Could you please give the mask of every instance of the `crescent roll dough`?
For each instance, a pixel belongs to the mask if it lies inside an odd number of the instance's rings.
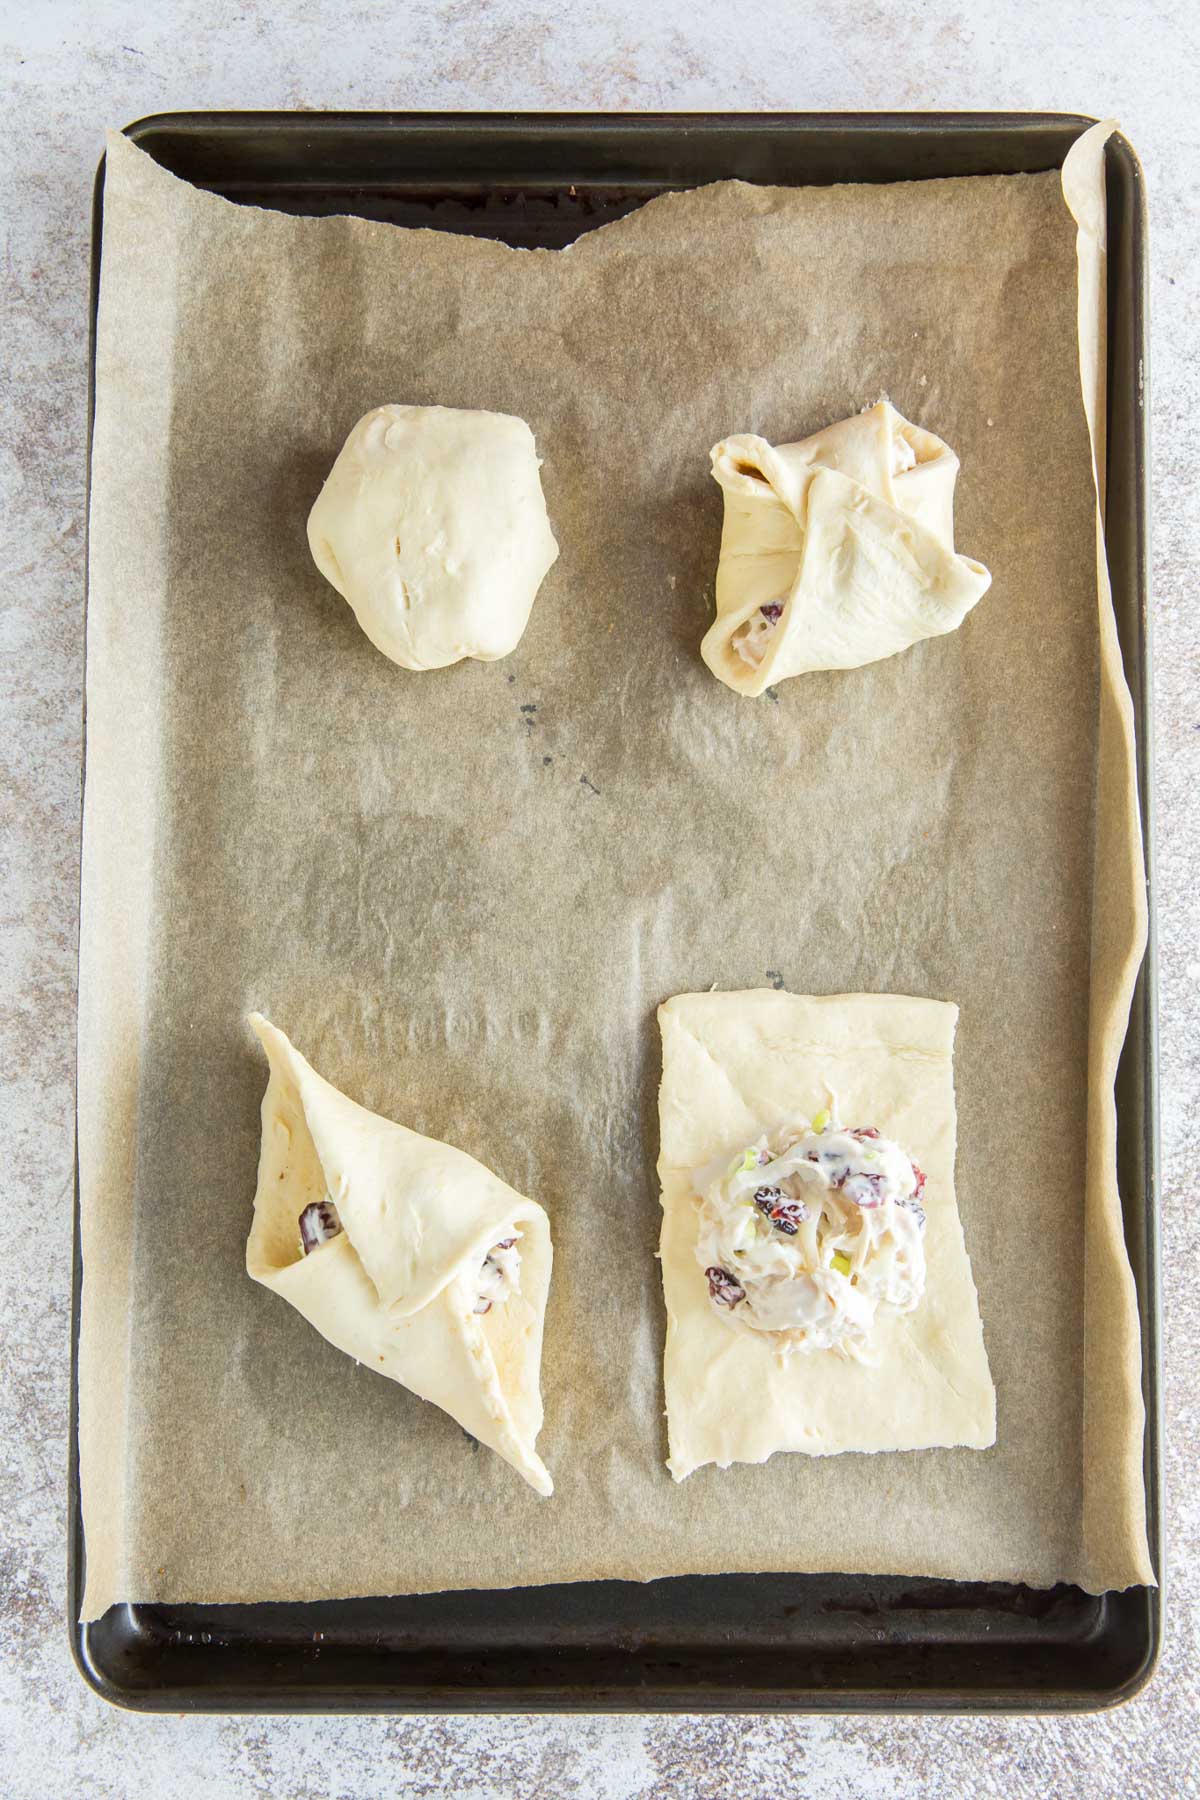
[[[363,416],[350,433],[308,517],[310,551],[320,571],[351,606],[363,631],[386,657],[409,670],[437,669],[465,658],[492,661],[511,653],[523,635],[539,585],[559,553],[545,507],[533,434],[526,422],[512,415],[438,407],[384,405]]]
[[[516,1192],[469,1155],[386,1120],[357,1105],[318,1075],[283,1034],[259,1014],[249,1018],[267,1054],[271,1073],[262,1105],[261,1152],[253,1222],[247,1246],[247,1273],[287,1300],[337,1348],[447,1411],[464,1429],[511,1464],[543,1496],[553,1492],[550,1476],[533,1448],[543,1419],[539,1380],[544,1314],[553,1260],[548,1219],[540,1205]],[[480,1312],[480,1272],[492,1248],[515,1237],[519,1248],[519,1285],[505,1300]],[[316,1206],[335,1212],[342,1228],[307,1255],[301,1250],[300,1214]]]
[[[957,1008],[945,1002],[888,995],[801,996],[767,989],[678,995],[658,1009],[664,1051],[660,1106],[663,1223],[660,1254],[667,1314],[664,1372],[671,1472],[678,1482],[706,1463],[761,1462],[780,1450],[822,1455],[949,1446],[987,1447],[995,1440],[995,1402],[975,1291],[954,1192],[955,1122],[952,1057]],[[697,1189],[714,1163],[726,1164],[766,1130],[835,1104],[846,1124],[871,1124],[906,1147],[924,1171],[926,1286],[919,1307],[909,1312],[879,1311],[871,1333],[870,1361],[850,1360],[829,1349],[782,1356],[765,1334],[736,1330],[711,1296],[696,1253],[701,1216]]]
[[[810,671],[852,668],[896,654],[922,639],[954,630],[990,586],[990,573],[979,563],[954,552],[953,497],[959,459],[941,439],[905,420],[888,401],[882,401],[855,417],[833,425],[802,442],[774,448],[757,435],[727,437],[711,450],[712,473],[724,492],[725,512],[716,586],[717,617],[701,643],[702,659],[721,681],[743,695],[757,696],[782,679]]]

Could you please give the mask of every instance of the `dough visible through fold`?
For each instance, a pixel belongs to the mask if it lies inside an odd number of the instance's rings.
[[[552,1493],[552,1482],[534,1447],[543,1417],[539,1383],[544,1316],[552,1263],[549,1221],[539,1204],[519,1194],[469,1155],[366,1111],[319,1076],[282,1033],[259,1014],[249,1019],[267,1053],[271,1074],[262,1105],[262,1145],[246,1267],[251,1276],[286,1299],[335,1347],[447,1411],[469,1434],[502,1456],[543,1496]],[[516,1231],[520,1250],[519,1290],[483,1314],[475,1310],[480,1269],[490,1248]],[[343,1229],[307,1256],[301,1253],[298,1219],[306,1207],[330,1199]]]
[[[719,679],[739,693],[755,697],[785,677],[818,670],[849,669],[896,654],[925,638],[953,631],[986,591],[992,578],[981,564],[954,552],[953,499],[959,459],[941,439],[904,419],[887,401],[832,426],[801,442],[774,448],[759,436],[733,435],[712,448],[712,473],[724,492],[725,511],[716,585],[717,616],[701,644],[702,659]]]
[[[779,1450],[821,1455],[958,1446],[985,1448],[995,1440],[995,1397],[954,1189],[955,1119],[952,1056],[957,1007],[939,1001],[882,995],[800,996],[765,990],[677,995],[658,1009],[663,1043],[659,1166],[663,1212],[661,1260],[667,1315],[664,1371],[671,1472],[678,1482],[706,1463],[762,1462]],[[871,1339],[875,1367],[823,1351],[780,1357],[768,1338],[732,1330],[713,1305],[696,1254],[699,1209],[692,1174],[732,1157],[764,1131],[797,1117],[811,1117],[832,1103],[846,1125],[871,1125],[903,1146],[926,1173],[926,1294],[916,1312],[879,1314]]]

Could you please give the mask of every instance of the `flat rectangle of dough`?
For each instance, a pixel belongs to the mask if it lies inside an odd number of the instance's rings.
[[[659,1008],[664,1053],[660,1108],[663,1224],[661,1258],[668,1321],[664,1365],[671,1471],[678,1482],[706,1463],[762,1462],[779,1450],[824,1455],[959,1446],[984,1448],[995,1442],[995,1397],[954,1189],[956,1124],[952,1051],[958,1010],[951,1003],[889,995],[801,996],[765,989],[678,995]],[[811,1117],[831,1102],[842,1124],[874,1127],[900,1144],[925,1171],[927,1286],[919,1308],[903,1316],[882,1308],[871,1339],[876,1368],[824,1351],[779,1358],[770,1341],[731,1329],[712,1307],[695,1253],[698,1213],[691,1172],[737,1151],[786,1120]]]

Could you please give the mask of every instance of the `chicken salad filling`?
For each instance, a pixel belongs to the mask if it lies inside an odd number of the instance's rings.
[[[811,1122],[782,1127],[743,1148],[721,1175],[699,1180],[700,1213],[696,1257],[707,1281],[711,1306],[734,1328],[768,1335],[781,1351],[833,1350],[861,1359],[881,1307],[905,1314],[918,1307],[926,1287],[924,1174],[900,1146],[871,1127],[844,1128],[824,1112]]]

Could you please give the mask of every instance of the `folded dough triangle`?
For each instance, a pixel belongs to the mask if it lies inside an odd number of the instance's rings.
[[[755,697],[785,677],[818,670],[851,668],[896,654],[922,639],[954,630],[991,585],[984,565],[956,554],[953,541],[953,496],[959,460],[941,439],[904,419],[887,400],[830,427],[801,442],[774,448],[758,435],[731,436],[712,448],[712,473],[724,491],[725,512],[716,586],[717,616],[700,646],[703,659],[715,676],[739,693]],[[772,628],[765,624],[764,605],[782,609]],[[752,627],[752,661],[738,650]]]
[[[262,1142],[246,1268],[252,1277],[286,1298],[322,1335],[344,1352],[442,1408],[474,1437],[504,1458],[542,1495],[552,1494],[552,1482],[534,1447],[543,1417],[539,1381],[544,1315],[552,1264],[549,1220],[540,1205],[514,1191],[473,1157],[365,1110],[320,1077],[284,1035],[259,1014],[249,1016],[268,1057],[271,1073],[262,1105]],[[520,1289],[484,1315],[475,1312],[481,1266],[490,1248],[519,1233]],[[302,1254],[298,1221],[306,1206],[329,1199],[335,1204],[343,1230],[308,1255]]]

